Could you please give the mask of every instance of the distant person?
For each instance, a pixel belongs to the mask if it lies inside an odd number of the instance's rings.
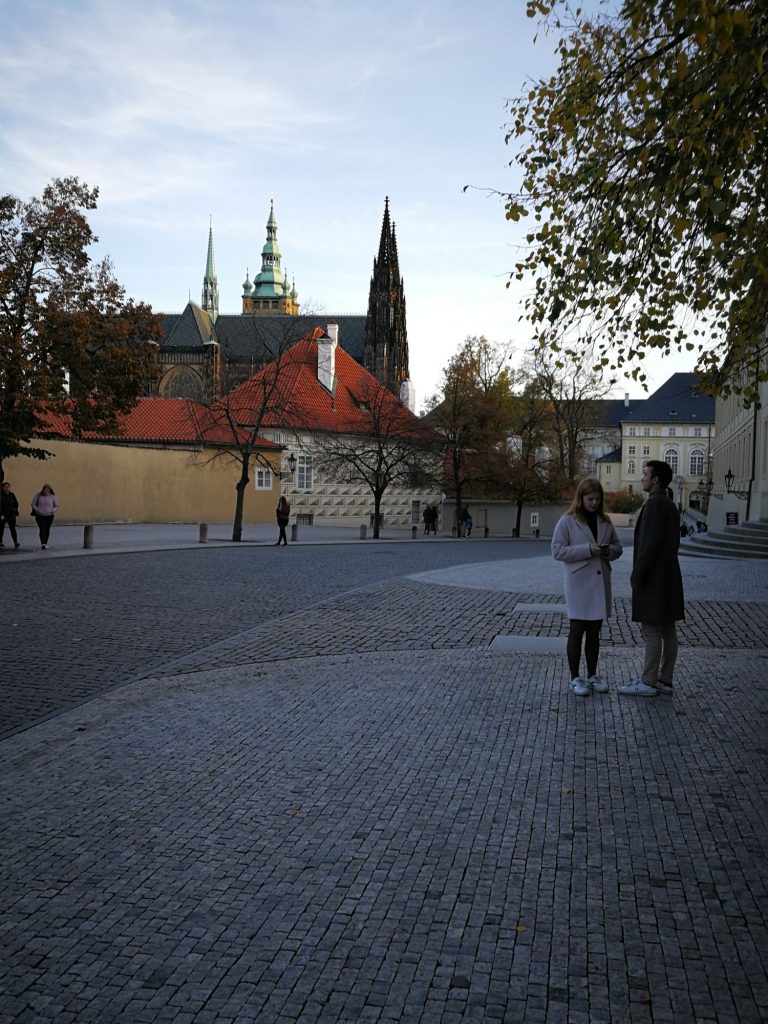
[[[465,532],[467,537],[471,536],[473,525],[473,520],[471,514],[467,509],[467,516],[465,526]]]
[[[423,512],[424,531],[424,535],[429,534],[431,525],[431,505],[426,505]]]
[[[287,546],[286,528],[289,522],[291,508],[290,504],[285,496],[280,496],[276,510],[276,519],[279,530],[279,536],[275,546],[282,544]]]
[[[682,540],[688,536],[688,526],[684,523],[680,523],[680,536]]]
[[[464,537],[466,533],[467,521],[469,517],[469,512],[468,508],[465,504],[461,509],[459,516],[459,526],[458,533],[459,537]]]
[[[19,507],[17,498],[11,490],[10,481],[4,481],[0,493],[0,547],[4,547],[3,541],[5,526],[7,525],[15,549],[19,549],[19,545],[16,529],[16,523],[19,513]]]
[[[645,643],[645,659],[641,678],[617,690],[622,695],[649,697],[673,694],[673,677],[678,648],[676,621],[684,619],[684,600],[682,579],[678,558],[681,529],[678,510],[665,491],[672,478],[672,469],[667,462],[651,460],[643,467],[642,488],[648,496],[638,515],[634,533],[633,566],[630,580],[632,591],[632,620],[640,623]]]
[[[42,551],[47,549],[51,529],[54,519],[55,512],[59,509],[59,505],[55,493],[49,484],[44,484],[41,489],[32,500],[32,514],[36,520],[39,532],[40,541]]]
[[[616,531],[604,510],[604,491],[597,477],[587,477],[580,482],[570,508],[557,522],[550,547],[554,558],[564,563],[566,609],[569,619],[569,631],[566,650],[571,680],[570,689],[576,696],[589,696],[592,692],[603,693],[608,692],[608,684],[597,676],[602,621],[610,616],[612,611],[611,568],[609,563],[621,556],[623,550]],[[580,670],[583,643],[586,663],[586,677],[582,677]]]
[[[433,534],[437,535],[437,525],[439,513],[436,505],[432,505],[430,508],[430,512],[428,528],[427,532],[429,533],[430,529]]]

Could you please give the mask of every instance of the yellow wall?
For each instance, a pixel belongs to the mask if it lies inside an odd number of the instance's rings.
[[[31,500],[45,482],[51,484],[61,506],[57,523],[137,522],[231,522],[234,517],[238,466],[225,455],[211,462],[212,450],[197,452],[60,441],[43,441],[39,444],[56,456],[44,462],[22,457],[3,460],[4,473],[19,501],[21,520],[29,516]],[[279,492],[279,481],[273,476],[273,490],[255,490],[255,470],[252,466],[244,506],[244,523],[273,523]]]

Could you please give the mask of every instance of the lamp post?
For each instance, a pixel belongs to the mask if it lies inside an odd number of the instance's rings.
[[[702,511],[706,516],[708,513],[710,496],[714,485],[713,481],[710,476],[706,481],[703,478],[698,481],[698,486],[699,492],[702,496]]]
[[[731,488],[734,480],[734,475],[730,467],[725,476],[726,493],[734,495],[737,499],[746,500],[750,497],[750,490],[745,491]]]
[[[676,477],[676,483],[679,489],[679,507],[682,512],[683,500],[683,494],[684,478],[681,474]]]

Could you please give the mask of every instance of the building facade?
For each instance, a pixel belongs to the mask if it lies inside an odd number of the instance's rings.
[[[692,373],[676,373],[646,399],[630,400],[627,395],[617,411],[619,442],[615,449],[596,460],[598,476],[606,492],[628,491],[632,493],[640,492],[643,467],[648,460],[666,461],[672,467],[673,477],[672,487],[675,501],[684,507],[703,509],[708,501],[707,482],[711,476],[713,447],[715,436],[715,399],[696,391],[697,375]]]

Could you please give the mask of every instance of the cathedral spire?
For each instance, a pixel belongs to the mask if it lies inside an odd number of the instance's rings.
[[[401,383],[409,378],[407,338],[403,281],[400,275],[394,224],[390,219],[389,200],[386,196],[378,254],[374,259],[365,329],[363,365],[382,383],[398,395]]]
[[[299,311],[298,305],[292,299],[288,276],[281,268],[281,254],[277,239],[277,223],[274,210],[274,200],[272,198],[266,228],[266,241],[263,247],[261,257],[261,270],[254,278],[251,288],[246,287],[251,284],[247,277],[243,287],[243,313],[250,313],[258,315],[274,315],[278,314],[297,315]]]
[[[205,273],[202,292],[202,307],[209,315],[214,324],[219,314],[219,301],[218,284],[216,275],[212,229],[212,216],[209,221],[209,231],[208,248]]]

